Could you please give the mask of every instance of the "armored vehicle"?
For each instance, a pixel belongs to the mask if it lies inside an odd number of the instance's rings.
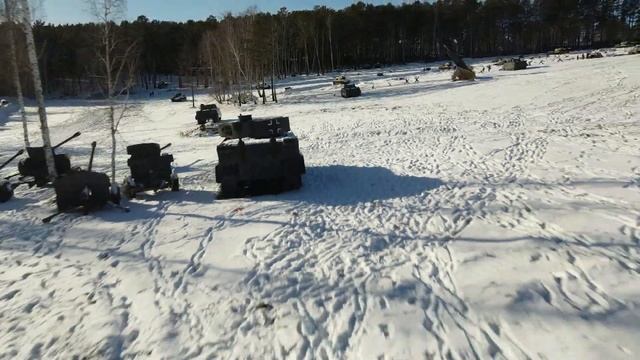
[[[35,185],[42,186],[49,182],[49,172],[46,164],[44,147],[28,147],[27,149],[28,157],[20,161],[18,165],[19,174],[23,177],[33,177]],[[55,154],[55,150],[75,138],[82,134],[78,132],[51,148],[53,154],[56,171],[59,177],[71,171],[71,165],[69,157],[65,154]]]
[[[586,55],[587,60],[588,59],[603,58],[603,54],[601,52],[595,51]]]
[[[452,66],[451,62],[446,62],[448,63],[443,64],[438,67],[438,69],[442,71],[451,70],[453,68],[453,64]]]
[[[207,124],[207,122],[218,123],[221,119],[221,112],[217,105],[213,104],[200,104],[200,110],[197,111],[195,117],[197,121],[198,125],[203,126]]]
[[[354,84],[345,84],[343,88],[341,90],[341,96],[344,98],[357,97],[361,95],[361,89]]]
[[[238,120],[226,123],[220,124],[220,135],[226,139],[217,146],[218,164],[215,169],[216,182],[220,184],[219,197],[224,198],[280,192],[299,188],[302,184],[301,175],[305,173],[304,159],[299,150],[298,138],[290,130],[289,119],[285,117],[261,118],[253,119],[251,115],[240,116]]]
[[[347,79],[346,76],[342,75],[338,76],[333,80],[333,85],[342,85],[350,83],[350,80]]]
[[[129,198],[135,198],[137,193],[150,190],[156,191],[162,189],[169,188],[173,191],[179,191],[179,179],[173,168],[172,164],[174,160],[173,155],[169,154],[162,154],[163,150],[171,146],[170,143],[161,148],[159,144],[155,143],[144,143],[140,144],[127,146],[127,153],[130,157],[127,162],[132,174],[124,181],[122,190],[125,196]]]
[[[171,99],[172,102],[186,102],[187,100],[186,96],[181,93],[176,93]]]
[[[526,69],[528,65],[527,62],[521,59],[516,58],[512,58],[512,59],[506,61],[502,66],[502,70],[509,71],[513,71]]]

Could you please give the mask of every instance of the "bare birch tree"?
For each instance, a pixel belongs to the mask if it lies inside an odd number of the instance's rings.
[[[117,36],[115,22],[123,16],[126,9],[126,0],[87,0],[92,14],[99,22],[101,28],[99,36],[99,47],[97,54],[101,76],[99,76],[103,81],[105,96],[107,100],[107,117],[111,139],[111,172],[112,192],[119,192],[116,177],[116,155],[117,141],[116,136],[120,124],[130,108],[128,100],[129,89],[133,85],[134,79],[135,58],[134,54],[135,42],[125,44],[124,40]],[[124,100],[119,101],[118,97],[126,95]]]
[[[19,5],[17,9],[25,34],[27,52],[30,70],[32,75],[32,79],[34,84],[34,91],[38,109],[44,151],[49,177],[52,180],[57,178],[57,174],[53,154],[51,147],[50,134],[49,130],[42,86],[35,44],[32,27],[30,10],[28,0],[19,0]]]
[[[5,15],[8,25],[7,35],[9,44],[9,56],[11,64],[11,68],[15,90],[23,127],[23,135],[25,146],[25,148],[30,146],[28,130],[28,121],[25,109],[23,93],[20,78],[17,56],[16,44],[14,32],[14,20],[16,17],[16,5],[15,0],[4,0],[5,11]]]

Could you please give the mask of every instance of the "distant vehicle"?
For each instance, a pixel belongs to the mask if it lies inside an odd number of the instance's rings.
[[[172,102],[186,102],[187,100],[186,96],[181,93],[176,93],[171,99]]]
[[[160,81],[157,85],[157,89],[164,89],[168,88],[169,84],[164,81]]]
[[[603,57],[603,55],[602,53],[598,51],[594,51],[586,55],[587,60],[588,59],[601,58]]]
[[[380,72],[378,73],[377,74],[378,77],[383,77],[384,75],[384,73]]]
[[[271,89],[271,85],[263,82],[262,83],[258,83],[256,86],[256,89],[263,90],[267,90]]]
[[[504,62],[502,66],[502,70],[509,71],[523,70],[527,68],[528,65],[526,61],[521,59],[516,58],[512,58]]]
[[[361,96],[361,89],[354,84],[345,84],[343,88],[341,90],[341,96],[344,98],[358,97]]]
[[[10,104],[9,103],[6,99],[0,99],[0,107],[6,107]]]
[[[554,49],[553,54],[558,55],[569,53],[571,50],[572,49],[568,48],[561,47],[559,48]]]
[[[624,41],[614,46],[617,48],[619,48],[632,47],[637,45],[636,42],[630,41]]]
[[[195,117],[197,121],[198,125],[202,127],[209,122],[213,123],[217,123],[221,121],[221,112],[217,105],[213,104],[200,104],[200,110],[197,111]]]
[[[453,67],[452,63],[450,62],[446,62],[448,63],[443,64],[438,67],[439,70],[443,71],[447,70],[451,70]]]
[[[338,76],[333,80],[333,85],[344,85],[350,83],[350,80],[347,79],[346,76],[342,75]]]

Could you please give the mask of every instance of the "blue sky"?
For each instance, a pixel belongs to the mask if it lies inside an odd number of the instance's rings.
[[[256,5],[260,11],[273,11],[283,7],[293,10],[302,9],[309,9],[316,5],[325,5],[336,9],[343,8],[355,2],[351,0],[128,0],[127,18],[131,20],[140,15],[144,15],[151,19],[182,21],[190,19],[198,20],[205,19],[210,15],[219,16],[228,10],[236,13],[244,10],[251,6]],[[59,24],[66,23],[88,22],[92,20],[84,0],[43,0],[43,10],[38,12],[43,21]],[[394,4],[400,4],[404,0],[368,0],[367,3],[382,4],[390,2]]]

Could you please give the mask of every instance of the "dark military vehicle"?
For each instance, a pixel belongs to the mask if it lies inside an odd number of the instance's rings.
[[[144,143],[140,144],[127,146],[127,153],[130,157],[127,162],[132,174],[124,182],[122,192],[129,198],[135,198],[137,193],[150,190],[156,191],[165,188],[169,188],[173,191],[179,191],[180,189],[178,177],[173,168],[172,164],[174,160],[173,155],[169,154],[162,154],[162,151],[172,145],[169,144],[161,148],[159,144],[155,143]]]
[[[282,192],[299,188],[302,184],[301,177],[305,172],[304,158],[299,150],[298,138],[290,131],[289,119],[285,117],[259,118],[253,119],[251,115],[240,116],[238,120],[220,124],[220,135],[226,139],[217,146],[218,164],[215,169],[216,182],[220,184],[219,197],[224,198]]]
[[[361,89],[354,84],[345,84],[343,88],[341,90],[341,96],[344,98],[358,97],[361,96]]]
[[[213,123],[217,123],[221,121],[221,112],[217,105],[213,104],[200,104],[200,110],[197,111],[195,117],[199,126],[203,127],[209,122]]]
[[[349,81],[346,77],[347,76],[341,75],[335,78],[332,83],[334,84],[332,85],[344,85],[350,83],[350,79]]]
[[[595,51],[586,55],[586,58],[589,59],[602,58],[604,57],[602,53],[597,51]]]
[[[49,172],[46,164],[44,147],[28,147],[27,149],[28,157],[20,161],[18,165],[19,174],[23,177],[32,177],[36,185],[43,186],[49,182]],[[71,165],[69,157],[65,154],[55,154],[55,150],[75,138],[82,134],[78,132],[51,148],[53,154],[56,171],[59,177],[71,171]]]
[[[516,58],[512,58],[504,62],[502,66],[502,70],[509,71],[523,70],[527,68],[528,64],[525,60]]]
[[[187,101],[187,97],[184,94],[180,93],[176,93],[171,99],[172,102],[185,102]]]

